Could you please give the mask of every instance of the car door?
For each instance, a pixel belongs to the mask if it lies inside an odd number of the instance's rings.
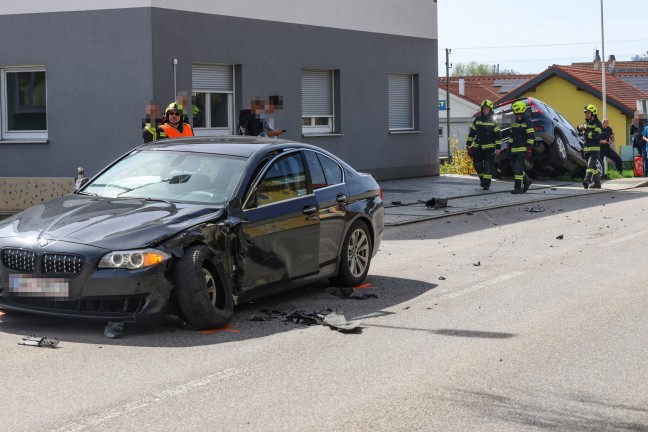
[[[320,232],[319,253],[319,266],[323,267],[336,261],[339,253],[345,227],[349,194],[347,187],[344,181],[343,169],[337,162],[322,153],[313,151],[304,151],[312,183],[312,188],[319,205]]]
[[[295,151],[274,158],[263,171],[256,184],[251,190],[244,209],[246,223],[243,224],[242,231],[243,276],[242,285],[244,290],[252,290],[266,285],[294,279],[317,273],[319,269],[318,255],[320,232],[320,225],[318,204],[314,194],[309,190],[304,160],[300,151]]]

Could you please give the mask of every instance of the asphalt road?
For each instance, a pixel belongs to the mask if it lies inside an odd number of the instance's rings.
[[[1,430],[14,431],[180,431],[467,431],[648,431],[648,323],[645,260],[648,237],[647,188],[544,201],[544,212],[530,212],[519,206],[459,215],[388,229],[381,249],[373,263],[368,286],[360,291],[378,296],[364,300],[341,299],[330,286],[313,286],[239,307],[231,328],[204,333],[179,329],[172,324],[155,329],[128,328],[124,339],[110,340],[102,337],[102,325],[11,315],[0,316],[0,356],[4,373],[0,390]],[[344,334],[320,325],[306,326],[275,319],[259,322],[248,319],[267,307],[286,312],[296,309],[318,310],[326,306],[363,321],[361,334]],[[27,347],[16,344],[22,335],[33,334],[61,338],[60,349]]]

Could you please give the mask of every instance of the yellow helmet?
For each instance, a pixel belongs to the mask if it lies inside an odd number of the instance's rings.
[[[512,109],[515,114],[520,114],[525,113],[527,108],[526,104],[522,101],[517,101],[512,104]]]
[[[481,108],[485,107],[486,106],[493,110],[494,104],[493,106],[493,102],[487,99],[481,103]]]
[[[592,105],[593,104],[589,104],[585,106],[583,112],[585,112],[590,111],[593,115],[597,115],[597,110],[596,106]]]
[[[179,111],[179,112],[182,117],[183,113],[182,105],[177,103],[178,102],[172,102],[166,107],[165,112],[165,116],[168,120],[168,115],[169,111],[173,111],[175,110]]]

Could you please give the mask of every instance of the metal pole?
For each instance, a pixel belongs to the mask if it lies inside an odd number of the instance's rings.
[[[446,48],[446,130],[448,150],[448,163],[452,162],[451,146],[450,127],[450,101],[449,84],[450,80],[449,73],[450,66],[449,59],[449,55],[451,50]]]
[[[602,119],[606,118],[606,93],[605,64],[605,60],[606,62],[604,43],[604,23],[603,0],[600,1],[601,9],[601,27],[602,49],[601,62],[602,66],[601,70],[602,74],[602,105],[603,103],[602,112]]]
[[[178,62],[177,59],[173,59],[173,85],[174,87],[173,92],[174,102],[177,98],[177,70],[176,72]]]

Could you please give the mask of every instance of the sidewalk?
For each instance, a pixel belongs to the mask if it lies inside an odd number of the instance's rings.
[[[442,175],[438,176],[379,182],[382,189],[385,206],[385,226],[396,226],[458,214],[523,204],[532,204],[548,200],[580,195],[636,188],[648,185],[648,178],[626,178],[604,181],[601,189],[584,189],[581,183],[552,180],[536,180],[525,194],[516,195],[509,193],[513,188],[513,179],[493,179],[490,190],[486,192],[479,187],[478,176],[454,175]],[[427,208],[425,202],[433,198],[447,199],[447,208]]]

